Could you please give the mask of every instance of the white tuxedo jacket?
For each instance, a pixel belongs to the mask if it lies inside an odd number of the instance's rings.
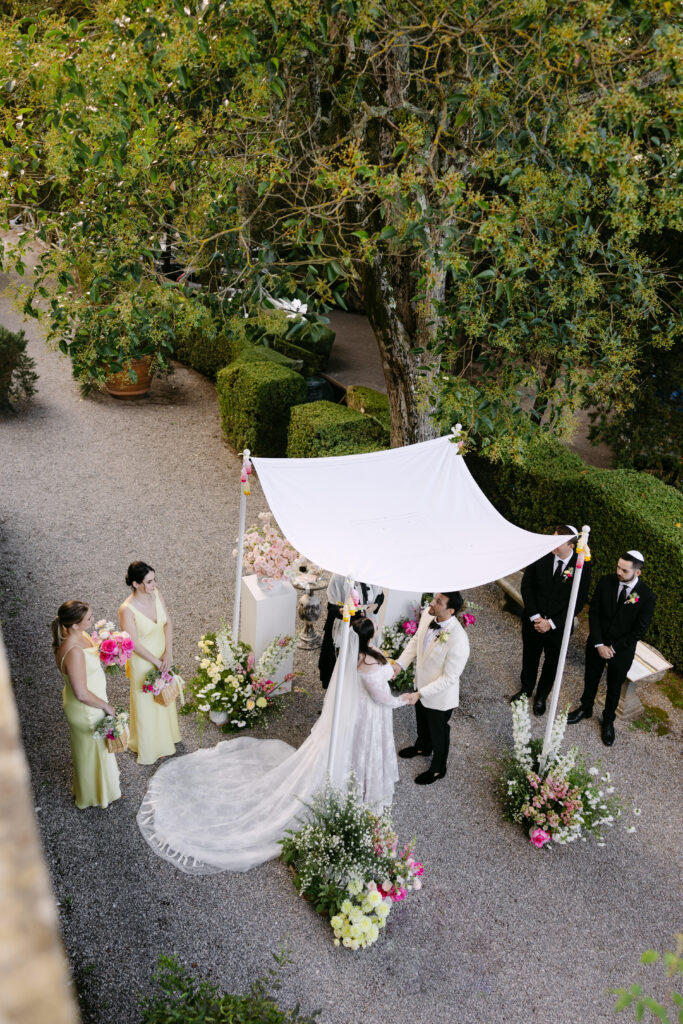
[[[417,631],[397,660],[404,669],[416,658],[415,690],[420,690],[422,703],[425,707],[441,710],[446,710],[459,706],[459,679],[469,657],[469,642],[465,630],[454,614],[440,631],[429,630],[429,623],[435,618],[426,610],[421,617]],[[425,634],[432,634],[428,639],[425,648]]]

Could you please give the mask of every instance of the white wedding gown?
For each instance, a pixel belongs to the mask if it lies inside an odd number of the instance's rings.
[[[279,840],[305,816],[307,803],[326,784],[332,718],[338,680],[335,668],[320,717],[301,747],[295,749],[283,741],[240,737],[169,761],[160,767],[152,779],[137,816],[141,833],[156,853],[186,872],[206,874],[224,871],[245,871],[280,854]],[[342,689],[336,755],[328,776],[333,785],[344,788],[352,770],[364,801],[378,808],[391,805],[398,770],[393,738],[392,709],[404,703],[392,695],[388,683],[393,674],[390,665],[370,665],[361,673],[357,671],[358,638],[350,629],[348,654]]]

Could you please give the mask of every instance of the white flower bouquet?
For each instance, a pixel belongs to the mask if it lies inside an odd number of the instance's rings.
[[[246,574],[255,574],[263,579],[280,580],[294,574],[301,558],[298,553],[281,534],[272,521],[272,513],[262,512],[257,516],[261,523],[252,525],[244,535],[243,560],[243,568]],[[238,554],[236,548],[233,552],[233,558]]]
[[[365,948],[375,942],[384,926],[394,903],[405,899],[409,891],[421,889],[424,867],[413,856],[414,841],[399,849],[398,838],[393,828],[389,812],[378,815],[362,802],[353,779],[346,793],[328,785],[308,806],[309,820],[297,831],[290,831],[282,842],[282,858],[292,871],[296,890],[314,905],[317,912],[329,915],[335,943],[355,950]]]
[[[97,724],[93,730],[93,738],[104,740],[109,753],[124,752],[128,747],[128,734],[129,716],[125,709],[116,707],[116,715],[105,715]]]

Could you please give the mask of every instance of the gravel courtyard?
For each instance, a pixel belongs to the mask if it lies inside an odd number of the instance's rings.
[[[519,621],[501,610],[499,590],[493,583],[466,595],[482,606],[470,635],[472,655],[461,683],[461,708],[454,713],[449,775],[431,788],[414,786],[415,763],[402,761],[393,814],[401,838],[417,837],[417,852],[425,864],[424,888],[392,911],[385,935],[365,953],[333,948],[330,925],[295,895],[286,867],[274,861],[243,875],[188,876],[155,857],[138,832],[135,816],[154,768],[137,766],[130,752],[119,756],[123,798],[106,810],[76,811],[71,800],[68,732],[61,708],[61,682],[50,652],[49,623],[61,601],[75,596],[91,602],[96,616],[113,617],[126,592],[124,577],[128,562],[141,557],[154,566],[176,628],[176,660],[189,678],[199,636],[231,615],[234,587],[232,550],[237,527],[239,460],[222,439],[214,387],[182,366],[146,400],[126,405],[104,396],[81,400],[66,360],[46,350],[35,325],[26,326],[40,375],[36,402],[18,415],[0,420],[0,614],[12,669],[43,845],[61,915],[63,936],[86,1022],[136,1024],[138,994],[147,991],[157,956],[171,953],[232,991],[243,991],[272,965],[271,953],[287,948],[292,961],[284,970],[279,1000],[307,1012],[320,1008],[322,1024],[393,1022],[473,1024],[599,1024],[614,1020],[610,988],[636,980],[641,950],[671,948],[681,923],[680,760],[681,717],[653,687],[649,698],[664,703],[675,723],[666,737],[635,731],[617,721],[617,741],[611,751],[602,747],[596,718],[568,730],[568,740],[579,742],[592,764],[600,757],[622,796],[643,812],[636,820],[628,810],[602,849],[591,843],[537,852],[516,828],[502,820],[492,779],[493,761],[512,736],[508,697],[517,687],[521,653]],[[300,692],[269,732],[298,746],[317,717],[322,699],[313,654],[299,655]],[[581,642],[572,641],[562,703],[574,702],[582,688]],[[412,708],[395,714],[396,745],[412,741]],[[182,717],[183,752],[195,750],[200,741],[192,718]],[[249,500],[248,523],[266,506],[257,483]],[[126,700],[126,681],[115,676],[108,691],[113,700]],[[3,323],[13,329],[21,325],[3,297]],[[223,737],[209,725],[202,741],[209,746]]]

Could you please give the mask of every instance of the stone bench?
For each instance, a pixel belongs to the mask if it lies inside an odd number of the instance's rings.
[[[672,666],[658,651],[640,640],[637,645],[634,659],[622,689],[622,694],[616,715],[626,721],[631,721],[643,713],[643,706],[638,694],[638,687],[643,684],[659,681]],[[503,609],[520,615],[523,608],[521,590],[522,570],[495,581],[504,593]],[[604,689],[601,685],[595,703],[604,706]],[[574,618],[574,630],[578,628],[578,618]]]

